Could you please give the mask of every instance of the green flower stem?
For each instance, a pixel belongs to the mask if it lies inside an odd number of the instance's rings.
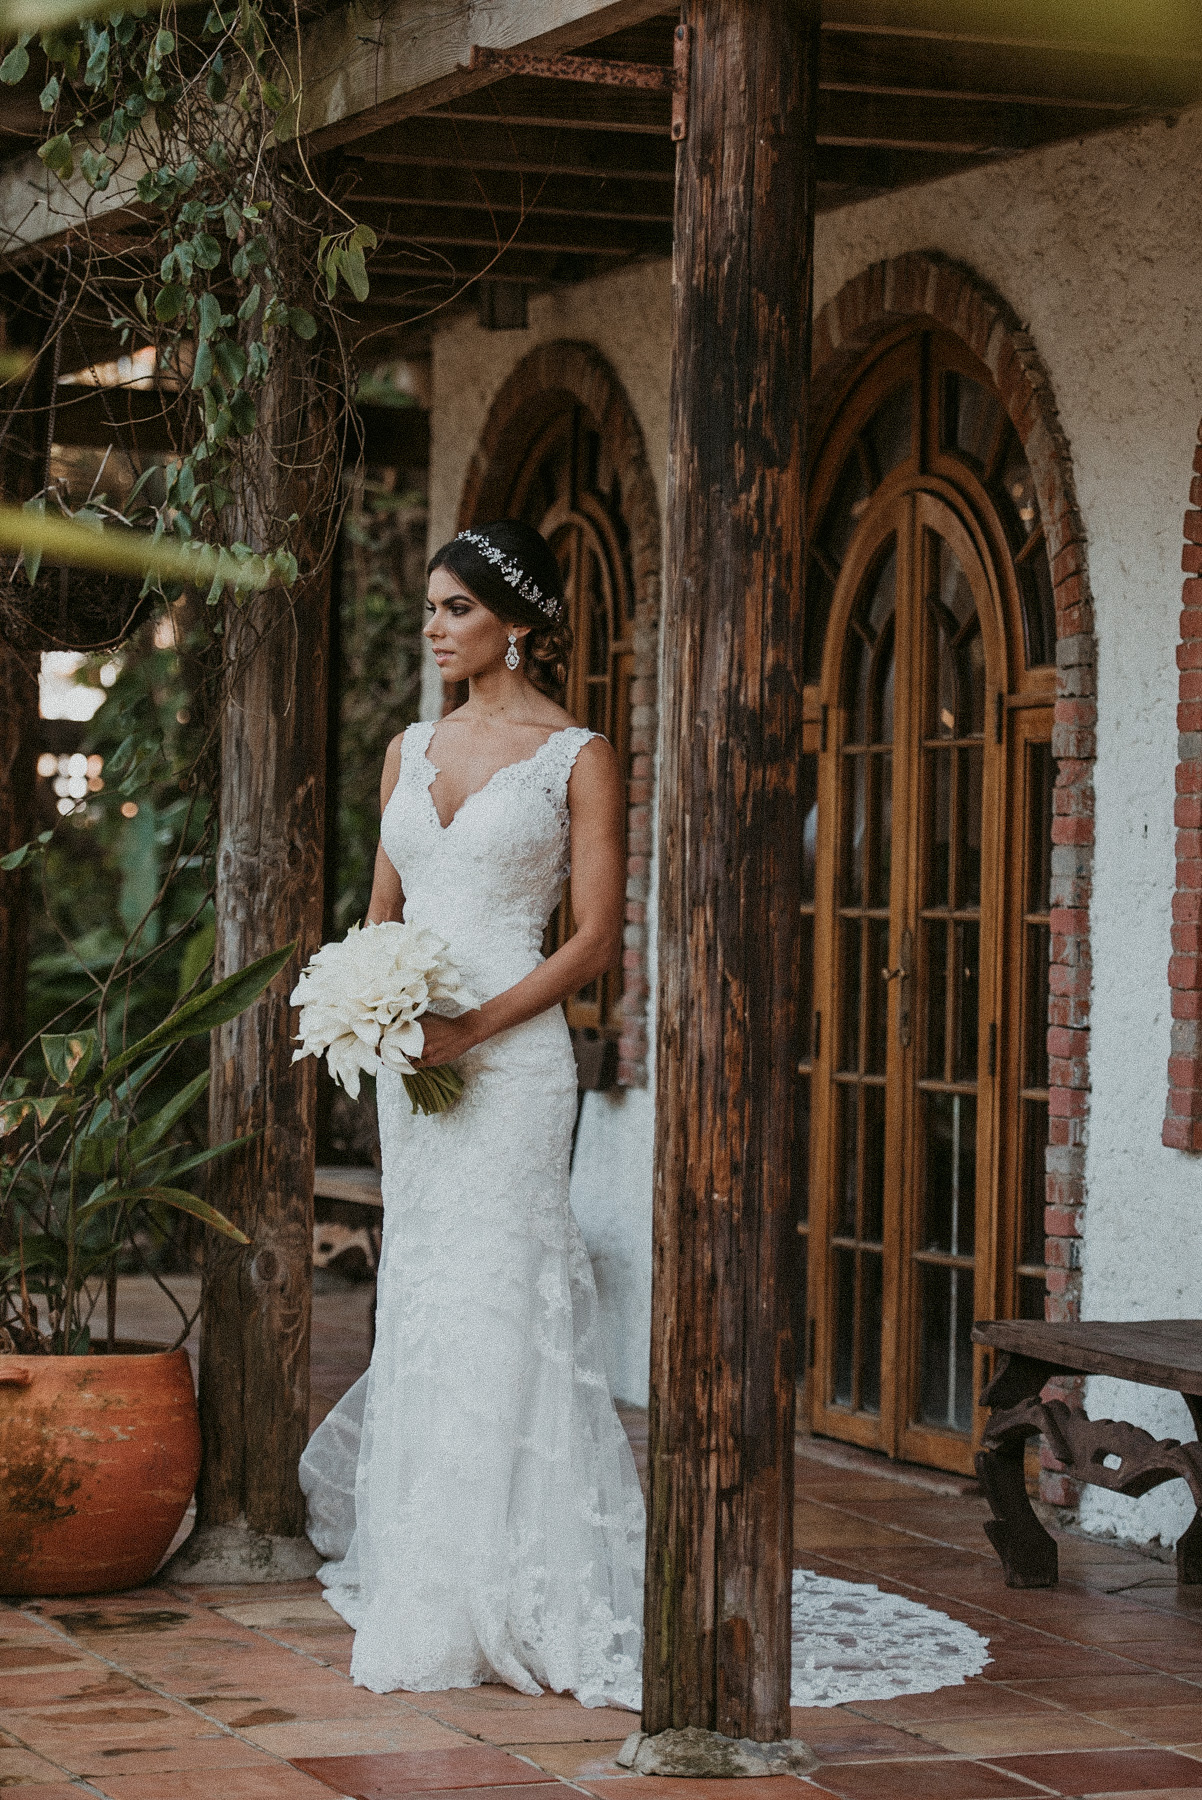
[[[464,1092],[464,1080],[451,1065],[441,1065],[430,1069],[419,1069],[410,1074],[402,1074],[402,1081],[411,1101],[413,1114],[419,1111],[428,1116],[448,1110]]]

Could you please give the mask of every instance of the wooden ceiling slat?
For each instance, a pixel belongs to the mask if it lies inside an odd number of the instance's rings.
[[[503,226],[495,226],[487,212],[430,208],[395,210],[392,202],[356,200],[353,207],[356,217],[367,216],[382,243],[408,243],[440,247],[459,244],[494,250],[509,243],[530,251],[567,251],[648,254],[670,254],[672,239],[672,223],[637,224],[629,220],[549,217],[538,210],[525,217],[510,214]]]
[[[629,182],[617,177],[580,179],[560,176],[502,174],[476,170],[409,166],[400,175],[392,173],[392,165],[380,167],[373,162],[360,169],[356,163],[357,184],[345,198],[348,205],[384,203],[417,207],[432,205],[452,209],[463,207],[500,215],[536,209],[540,216],[630,220],[636,223],[671,224],[673,216],[672,193],[666,182],[661,192],[642,182]]]
[[[403,121],[355,145],[355,156],[371,163],[411,164],[418,167],[561,174],[579,178],[615,176],[627,181],[651,181],[674,184],[676,150],[665,129],[661,137],[578,131],[558,135],[544,123],[534,127],[508,126],[495,120],[483,124],[429,115]]]
[[[854,29],[872,34],[933,38],[948,42],[1032,49],[1072,50],[1084,55],[1098,52],[1174,60],[1184,53],[1199,61],[1197,0],[1072,0],[978,0],[824,0],[823,32]]]

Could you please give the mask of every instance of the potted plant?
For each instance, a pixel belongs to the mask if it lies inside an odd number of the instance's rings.
[[[174,1047],[240,1014],[290,960],[291,944],[176,1005],[158,1026],[132,1045],[109,1049],[102,1012],[95,1028],[40,1036],[45,1080],[9,1079],[0,1090],[0,1593],[43,1595],[111,1591],[141,1584],[153,1573],[182,1521],[199,1471],[200,1435],[190,1365],[181,1340],[172,1348],[120,1344],[116,1337],[116,1279],[119,1259],[137,1232],[155,1228],[167,1210],[191,1215],[242,1244],[248,1241],[239,1228],[182,1184],[195,1170],[248,1139],[190,1152],[172,1141],[174,1130],[209,1082],[203,1071],[162,1101],[161,1073]],[[108,1302],[104,1336],[99,1341],[92,1324],[102,1293]]]

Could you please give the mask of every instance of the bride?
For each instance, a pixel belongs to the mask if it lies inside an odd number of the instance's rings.
[[[639,1706],[644,1514],[632,1457],[607,1387],[592,1269],[567,1197],[577,1075],[561,1003],[618,960],[624,907],[623,794],[616,754],[604,739],[576,725],[560,704],[570,647],[559,566],[543,538],[525,523],[503,522],[463,532],[430,561],[426,634],[446,682],[468,682],[468,701],[441,721],[415,724],[389,746],[382,775],[382,826],[368,921],[413,919],[438,931],[481,1006],[456,1018],[425,1017],[424,1066],[453,1062],[467,1084],[460,1100],[443,1115],[414,1115],[397,1074],[378,1075],[384,1221],[372,1366],[317,1429],[301,1461],[301,1479],[328,1600],[356,1630],[351,1674],[371,1690],[437,1690],[499,1680],[525,1693],[571,1692],[586,1704]],[[544,961],[541,940],[569,872],[575,935]]]

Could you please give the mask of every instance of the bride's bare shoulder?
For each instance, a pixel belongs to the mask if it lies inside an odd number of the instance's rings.
[[[399,778],[404,738],[403,731],[392,739],[386,749],[381,780],[381,809],[386,806]]]

